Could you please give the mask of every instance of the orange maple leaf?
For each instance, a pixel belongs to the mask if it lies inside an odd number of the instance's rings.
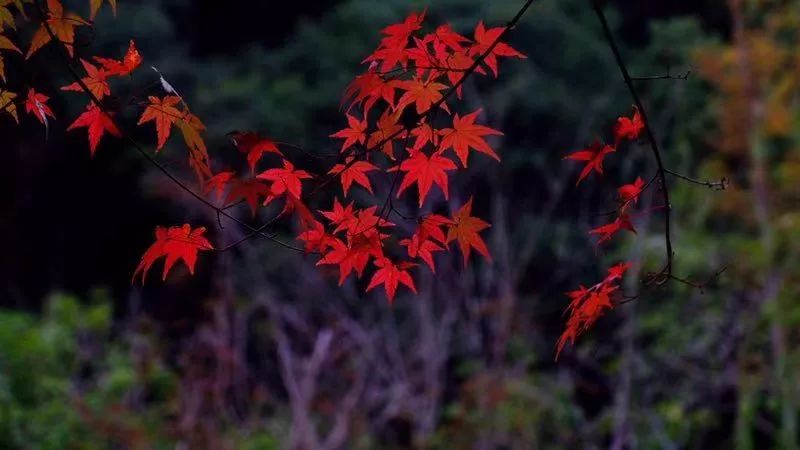
[[[490,156],[500,162],[500,158],[484,139],[483,136],[497,135],[504,135],[500,131],[481,125],[477,125],[474,123],[482,109],[479,109],[460,118],[457,112],[453,118],[453,128],[445,128],[437,132],[442,136],[441,151],[451,148],[455,151],[463,167],[467,167],[468,154],[470,148]]]
[[[55,37],[64,45],[71,58],[74,51],[73,47],[75,34],[74,29],[77,26],[89,25],[89,23],[74,13],[65,13],[62,5],[59,0],[47,0],[48,16],[46,22]],[[30,58],[35,52],[51,41],[51,35],[48,31],[47,27],[43,24],[34,35],[29,49],[26,55],[26,59]]]
[[[166,142],[170,134],[172,126],[184,116],[184,113],[177,109],[176,107],[181,101],[180,97],[174,96],[166,96],[162,99],[154,96],[150,96],[148,105],[145,109],[137,124],[140,125],[154,120],[156,126],[158,143],[157,147],[157,151],[162,149]]]
[[[81,59],[81,62],[84,68],[87,73],[86,77],[82,78],[82,81],[93,95],[99,100],[101,100],[107,95],[111,93],[110,88],[106,80],[107,76],[105,70],[98,68],[85,60]],[[83,92],[83,89],[77,81],[67,86],[61,88],[62,91],[70,91]]]
[[[478,233],[483,230],[490,227],[490,224],[478,218],[471,216],[472,203],[473,199],[471,197],[468,202],[453,216],[453,224],[449,226],[446,243],[449,243],[455,240],[457,241],[463,256],[464,264],[467,265],[472,247],[476,250],[491,262],[491,256],[485,243]]]

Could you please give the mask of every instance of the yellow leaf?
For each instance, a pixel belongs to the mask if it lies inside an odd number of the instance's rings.
[[[3,31],[6,26],[7,26],[13,29],[16,29],[15,21],[13,16],[9,9],[4,6],[0,6],[0,31]]]
[[[97,13],[105,0],[90,0],[90,16],[91,20],[95,19]],[[108,1],[112,8],[113,14],[116,15],[116,0],[108,0]]]
[[[13,100],[18,96],[14,93],[9,91],[0,90],[0,111],[5,112],[11,115],[19,125],[19,120],[17,111],[17,107]]]
[[[15,51],[19,53],[22,53],[20,49],[8,38],[6,36],[0,35],[0,50],[11,50]]]

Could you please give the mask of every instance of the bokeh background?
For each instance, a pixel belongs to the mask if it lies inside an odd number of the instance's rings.
[[[720,192],[672,179],[676,275],[707,285],[701,290],[673,281],[658,289],[645,289],[636,281],[663,262],[663,225],[659,211],[637,218],[638,236],[621,238],[598,252],[586,232],[606,220],[600,213],[614,207],[614,187],[655,171],[647,146],[638,144],[607,160],[605,180],[573,185],[580,166],[561,159],[611,127],[615,117],[629,113],[632,102],[586,0],[539,0],[515,30],[509,42],[530,58],[502,62],[500,79],[467,82],[464,105],[484,107],[490,125],[506,133],[492,142],[504,162],[477,161],[450,181],[453,206],[475,196],[475,212],[494,224],[486,235],[495,263],[474,262],[464,269],[458,253],[441,259],[437,277],[421,269],[419,296],[400,295],[393,307],[352,279],[338,289],[334,274],[315,268],[313,259],[256,239],[223,256],[202,256],[195,277],[179,269],[166,280],[131,286],[131,275],[157,224],[207,224],[218,247],[237,238],[236,226],[219,229],[215,217],[175,189],[125,145],[106,142],[91,160],[83,133],[65,133],[67,121],[81,110],[84,98],[57,90],[71,80],[47,51],[24,68],[28,82],[51,96],[58,118],[45,141],[41,127],[30,119],[18,128],[5,119],[0,125],[0,236],[0,448],[5,449],[456,449],[796,449],[800,440],[798,421],[800,246],[800,1],[738,0],[611,1],[605,8],[634,76],[692,73],[686,80],[638,81],[669,169],[700,179],[730,179],[729,189]],[[236,154],[224,134],[232,130],[260,130],[272,137],[328,154],[339,146],[326,137],[345,126],[339,107],[341,94],[379,38],[379,29],[427,6],[430,25],[446,22],[468,35],[479,19],[499,27],[519,9],[520,0],[340,0],[287,2],[156,0],[120,1],[117,19],[103,9],[94,34],[82,36],[91,54],[117,55],[134,37],[146,61],[166,75],[206,124],[212,158],[233,163]],[[564,324],[565,291],[601,278],[606,267],[622,259],[637,262],[624,288],[640,297],[605,316],[592,331],[554,362],[554,345]],[[166,165],[183,157],[169,147],[159,156]],[[155,80],[148,68],[133,77],[142,86]],[[657,197],[648,196],[645,207],[659,208]],[[301,163],[322,170],[318,159]]]

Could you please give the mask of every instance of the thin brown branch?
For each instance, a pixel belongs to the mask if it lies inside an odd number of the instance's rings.
[[[642,102],[617,45],[599,1],[593,0],[592,4],[595,12],[602,26],[605,38],[614,56],[617,65],[640,113],[645,126],[646,135],[655,160],[657,164],[657,173],[662,192],[664,203],[664,219],[665,227],[664,236],[666,256],[666,264],[662,272],[667,275],[672,274],[673,256],[670,221],[671,217],[671,206],[665,168],[662,159],[662,154],[648,118],[646,110]]]

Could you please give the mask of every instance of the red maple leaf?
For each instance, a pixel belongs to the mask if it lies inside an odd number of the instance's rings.
[[[638,109],[634,107],[634,112],[632,118],[624,117],[620,117],[618,118],[614,128],[614,132],[617,143],[624,139],[633,140],[637,139],[644,128],[644,123],[641,115]]]
[[[408,255],[412,258],[421,258],[429,267],[433,273],[436,273],[435,265],[433,257],[434,252],[444,251],[444,248],[432,240],[419,240],[418,235],[415,234],[412,238],[400,240],[399,244],[408,248],[407,249]]]
[[[589,288],[581,286],[576,290],[566,293],[571,299],[566,311],[570,313],[565,329],[557,342],[556,361],[567,342],[573,344],[580,335],[587,330],[608,310],[614,307],[611,297],[619,290],[618,284],[632,264],[625,262],[611,267],[605,279],[599,283]]]
[[[246,154],[249,167],[254,171],[257,164],[262,158],[264,153],[273,153],[282,157],[283,155],[274,141],[260,136],[259,133],[234,131],[227,133],[234,145],[241,152]]]
[[[447,77],[452,85],[458,84],[475,62],[475,57],[471,56],[468,50],[461,50],[448,55],[439,61],[440,66],[450,70],[446,70]],[[479,66],[474,69],[474,73],[485,75],[486,73],[482,67]],[[460,100],[462,93],[463,85],[459,85],[455,91]]]
[[[427,35],[425,40],[432,43],[436,57],[440,61],[444,60],[452,53],[460,52],[465,49],[462,44],[469,42],[469,39],[452,30],[449,24],[444,24],[437,27],[434,33]]]
[[[339,284],[342,285],[351,272],[355,271],[359,279],[362,275],[371,257],[382,258],[383,254],[381,244],[381,239],[386,236],[376,232],[368,233],[364,233],[352,236],[348,236],[347,244],[336,238],[332,238],[328,242],[330,249],[316,265],[338,265],[340,274],[339,280]]]
[[[188,223],[181,227],[175,226],[167,228],[163,227],[157,227],[155,232],[156,242],[147,249],[133,275],[132,282],[141,271],[142,275],[142,283],[144,283],[147,273],[157,259],[165,257],[162,279],[166,279],[167,274],[178,260],[182,260],[189,270],[190,274],[194,274],[198,251],[204,251],[213,250],[213,247],[203,235],[206,231],[205,227],[199,227],[193,231]]]
[[[455,151],[463,167],[467,167],[468,154],[470,148],[490,156],[500,162],[499,157],[483,138],[483,136],[496,135],[502,135],[503,133],[488,127],[474,123],[481,111],[481,108],[473,112],[462,117],[457,114],[453,117],[453,128],[444,128],[437,133],[442,136],[441,151],[451,148]]]
[[[600,143],[599,141],[595,141],[591,146],[579,151],[567,155],[564,159],[567,159],[579,161],[587,161],[587,163],[581,172],[577,182],[576,181],[576,186],[593,170],[602,176],[603,172],[603,159],[607,154],[617,151],[614,147]]]
[[[590,289],[581,286],[579,290],[566,293],[572,300],[567,310],[571,310],[571,314],[567,322],[567,326],[557,342],[556,360],[565,346],[568,342],[574,345],[575,340],[584,332],[588,329],[609,309],[614,308],[610,297],[618,288],[605,283],[602,283]]]
[[[220,199],[223,193],[226,189],[229,183],[233,178],[235,176],[235,172],[231,171],[226,171],[217,174],[208,179],[206,182],[203,190],[206,195],[216,190],[218,200]]]
[[[379,268],[373,276],[367,288],[368,292],[383,283],[390,305],[393,301],[399,284],[407,286],[412,292],[417,293],[412,276],[408,273],[408,269],[415,266],[413,263],[403,262],[396,265],[387,258],[380,258],[375,260],[374,265]]]
[[[32,88],[30,88],[25,103],[25,109],[27,113],[31,114],[39,120],[43,124],[47,124],[47,116],[51,117],[55,119],[55,116],[49,106],[46,104],[49,99],[49,97],[43,94],[37,92]]]
[[[88,128],[88,134],[90,145],[90,151],[93,156],[100,141],[105,132],[117,137],[121,137],[121,133],[111,118],[93,103],[90,103],[86,111],[81,114],[67,129],[69,131],[75,129],[84,127]]]
[[[88,75],[81,80],[95,97],[99,100],[103,99],[106,95],[110,95],[111,91],[107,81],[107,74],[105,70],[99,69],[90,63],[82,59],[81,62],[87,74]],[[68,91],[83,92],[83,89],[77,81],[67,86],[61,88],[62,91]]]
[[[430,143],[436,146],[439,140],[439,137],[436,129],[425,121],[423,120],[418,126],[412,129],[411,134],[416,138],[414,143],[412,149],[416,151],[422,149],[426,144]]]
[[[298,235],[297,239],[304,242],[305,251],[310,252],[322,252],[331,247],[336,239],[335,237],[327,233],[322,223],[315,221],[308,226],[303,232]]]
[[[142,62],[142,58],[135,45],[134,41],[130,40],[127,52],[121,61],[115,59],[98,57],[94,57],[94,60],[98,63],[103,66],[108,76],[123,76],[132,73],[136,68],[140,66]]]
[[[379,65],[381,72],[387,72],[394,68],[398,64],[402,67],[406,67],[408,59],[408,53],[404,44],[403,46],[397,46],[383,47],[376,50],[361,62],[363,63],[370,62],[378,66],[378,61],[380,61],[380,65]]]
[[[478,56],[488,51],[497,39],[498,39],[505,29],[504,27],[499,27],[486,29],[482,21],[476,26],[474,37],[475,43],[470,49],[470,56]],[[498,75],[498,67],[497,56],[523,58],[527,57],[503,42],[499,42],[485,58],[484,62],[494,74],[496,78]]]
[[[447,240],[446,236],[442,229],[445,226],[453,225],[454,223],[451,219],[437,214],[431,214],[425,216],[420,220],[419,225],[415,233],[418,237],[420,241],[424,241],[430,239],[437,241],[442,244],[446,244]]]
[[[398,81],[398,88],[406,91],[399,99],[396,106],[396,110],[401,111],[411,104],[415,104],[417,114],[421,114],[428,111],[432,106],[443,98],[441,91],[448,89],[446,85],[430,80],[426,82],[420,79]],[[446,103],[442,103],[441,108],[450,113]]]
[[[418,14],[413,12],[408,15],[403,22],[389,25],[380,31],[385,35],[381,42],[381,47],[405,47],[410,36],[415,32],[420,29],[425,17],[425,11]]]
[[[366,132],[367,128],[367,121],[365,120],[360,121],[355,117],[346,112],[346,116],[348,121],[348,127],[330,135],[330,137],[346,139],[341,148],[341,152],[343,152],[356,143],[364,144],[367,136]]]
[[[364,104],[364,115],[368,114],[371,108],[379,99],[384,99],[392,108],[394,105],[395,89],[399,80],[393,79],[385,80],[378,74],[372,71],[367,72],[367,73],[357,76],[351,84],[345,90],[342,100],[342,105],[350,103],[350,109],[354,104]]]
[[[454,162],[447,158],[435,154],[428,157],[421,151],[416,151],[399,165],[399,171],[406,172],[397,193],[398,199],[404,191],[414,183],[418,184],[419,196],[419,206],[421,207],[425,200],[434,182],[442,189],[445,199],[449,199],[448,186],[448,179],[446,171],[456,170],[457,168]],[[398,170],[396,168],[390,170]]]
[[[256,179],[240,180],[242,179],[234,179],[232,183],[231,189],[225,201],[226,204],[232,204],[244,199],[250,208],[252,216],[255,217],[256,212],[259,202],[259,197],[268,197],[271,193],[270,187]]]
[[[336,226],[333,233],[338,233],[338,232],[351,229],[356,223],[358,219],[354,211],[352,202],[345,207],[339,202],[338,198],[334,198],[333,209],[330,211],[320,211],[321,214],[330,221],[332,225]]]
[[[627,214],[623,214],[618,217],[612,222],[588,231],[590,235],[599,235],[599,239],[597,243],[598,246],[608,241],[617,233],[623,230],[627,230],[635,234],[636,230],[630,220],[630,216]]]
[[[473,199],[471,197],[468,202],[453,216],[453,224],[449,226],[446,243],[449,243],[456,239],[463,256],[464,264],[467,265],[472,247],[476,250],[491,262],[491,256],[485,243],[478,233],[492,225],[478,218],[471,216],[472,203]]]
[[[618,193],[620,201],[623,205],[623,210],[631,203],[636,204],[644,188],[644,182],[641,177],[637,177],[634,183],[624,185],[618,188]]]
[[[272,181],[271,192],[264,201],[264,205],[266,205],[276,198],[287,193],[299,199],[302,193],[302,180],[312,178],[310,174],[303,170],[295,170],[293,164],[287,160],[283,160],[283,168],[275,168],[266,170],[257,176],[257,178]]]
[[[394,223],[374,213],[377,211],[377,206],[372,206],[358,211],[356,211],[357,220],[351,224],[347,231],[349,237],[377,234],[377,227],[391,227],[395,225]]]
[[[366,189],[369,193],[373,193],[371,184],[365,172],[373,171],[379,168],[366,161],[360,161],[352,162],[352,157],[346,160],[345,164],[336,164],[329,172],[329,174],[334,174],[339,176],[343,188],[344,194],[346,197],[353,182],[360,185]]]
[[[372,149],[379,150],[385,154],[391,159],[394,159],[394,146],[393,141],[405,135],[405,133],[401,133],[403,126],[397,123],[399,117],[399,113],[392,113],[387,109],[382,114],[377,123],[377,130],[371,133],[367,142],[367,148]]]

